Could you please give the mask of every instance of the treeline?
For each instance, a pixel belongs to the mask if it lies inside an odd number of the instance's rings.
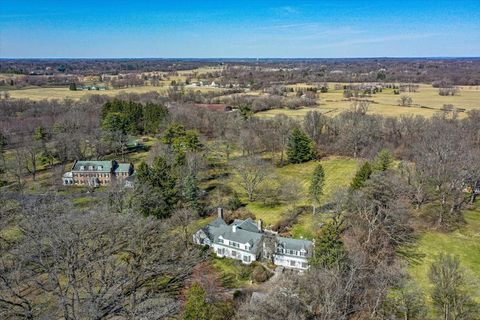
[[[0,64],[0,73],[47,75],[60,74],[97,75],[105,73],[110,74],[115,74],[123,72],[173,71],[184,70],[189,70],[205,66],[218,66],[219,62],[211,61],[202,61],[198,60],[192,61],[181,59],[23,59],[19,60],[13,59],[3,59]]]
[[[235,64],[230,64],[223,70],[221,82],[230,83],[236,83],[258,89],[268,87],[274,84],[313,83],[334,82],[373,82],[378,81],[412,83],[432,83],[443,79],[455,85],[480,85],[480,60],[476,58],[442,59],[373,59],[296,59],[262,60],[258,62],[239,62]]]

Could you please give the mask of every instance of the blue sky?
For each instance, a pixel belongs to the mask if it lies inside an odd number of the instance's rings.
[[[46,58],[65,57],[89,58],[96,57],[114,58],[129,57],[253,57],[367,57],[480,56],[480,0],[462,1],[427,0],[407,1],[329,1],[325,0],[311,1],[208,1],[163,1],[85,0],[79,1],[27,0],[0,0],[0,57]]]

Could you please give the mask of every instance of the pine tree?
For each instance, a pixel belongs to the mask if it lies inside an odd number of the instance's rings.
[[[194,283],[188,291],[186,295],[186,299],[185,308],[183,314],[183,320],[205,320],[209,319],[209,305],[206,300],[206,292],[198,283]]]
[[[190,172],[185,178],[184,182],[183,195],[185,201],[189,206],[192,209],[196,211],[198,210],[198,206],[199,190],[198,183],[196,175],[192,172]]]
[[[288,158],[291,163],[300,163],[308,161],[313,159],[315,154],[314,151],[314,146],[312,140],[304,132],[297,128],[295,128],[290,135],[287,147],[287,154]]]
[[[340,237],[341,231],[337,225],[333,222],[329,222],[323,226],[316,238],[315,241],[314,253],[313,254],[310,262],[312,266],[316,266],[330,268],[337,264],[338,262],[342,260],[345,255],[345,250],[344,245]]]
[[[48,135],[46,130],[45,127],[41,126],[39,126],[35,129],[34,134],[34,138],[35,140],[45,142],[47,138]]]
[[[156,133],[159,131],[161,123],[164,119],[168,113],[168,109],[164,106],[152,103],[147,103],[144,108],[143,115],[143,119],[144,123],[143,125],[145,133]]]
[[[73,83],[70,83],[69,88],[69,90],[74,91],[78,90],[77,89],[76,83],[75,82],[71,82]]]
[[[151,167],[143,163],[139,167],[137,171],[137,177],[139,182],[136,188],[136,192],[134,200],[138,205],[138,211],[147,216],[150,215],[160,218],[168,217],[177,204],[178,200],[177,177],[175,176],[174,169],[163,157],[156,157]]]
[[[375,157],[374,159],[374,163],[373,168],[378,171],[385,171],[390,168],[391,165],[393,161],[393,157],[389,150],[387,149],[382,149]]]
[[[369,178],[372,173],[372,169],[370,164],[367,160],[357,172],[354,177],[350,187],[352,190],[356,190],[360,189]]]
[[[319,204],[320,200],[320,197],[323,193],[323,189],[325,178],[324,170],[322,165],[318,164],[315,168],[312,178],[309,190],[309,194],[311,198],[312,202],[313,212],[314,215],[316,212],[316,208]]]

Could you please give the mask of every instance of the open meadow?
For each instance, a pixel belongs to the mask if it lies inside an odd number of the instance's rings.
[[[480,109],[480,86],[460,86],[458,95],[452,96],[440,96],[437,89],[428,84],[420,84],[417,92],[407,92],[398,94],[394,94],[393,89],[383,89],[383,91],[361,99],[370,101],[368,112],[370,114],[378,114],[386,116],[419,115],[429,117],[436,113],[441,111],[442,107],[450,104],[457,108],[465,109],[465,111],[476,109]],[[320,106],[303,108],[295,110],[283,109],[275,109],[258,113],[257,116],[262,117],[271,117],[277,114],[284,114],[298,118],[302,117],[309,111],[315,110],[330,116],[334,116],[351,108],[352,102],[344,98],[343,94],[343,90],[335,90],[334,83],[329,83],[329,91],[326,93],[319,93],[318,104]],[[412,98],[412,105],[409,107],[400,106],[398,101],[403,94]],[[295,89],[304,88],[311,86],[306,84],[298,84],[293,86]],[[465,115],[462,112],[460,116]]]
[[[90,95],[104,95],[112,97],[125,93],[130,93],[139,94],[151,92],[156,92],[160,94],[165,94],[169,86],[141,86],[125,88],[102,90],[97,91],[91,90],[73,91],[66,87],[60,87],[30,88],[14,90],[9,90],[10,97],[14,99],[29,99],[34,100],[55,99],[59,100],[68,99],[77,100]],[[187,88],[186,90],[205,92],[220,90],[222,88],[206,87],[196,87],[194,88]]]

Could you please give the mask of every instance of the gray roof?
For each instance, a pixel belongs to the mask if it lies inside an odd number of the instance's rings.
[[[237,226],[239,228],[247,231],[260,233],[261,231],[258,227],[256,223],[251,218],[247,218],[246,220],[235,219],[233,223],[232,224]]]
[[[223,219],[217,218],[203,229],[211,241],[218,244],[220,235],[224,239],[244,244],[249,243],[250,245],[250,252],[256,252],[258,245],[262,238],[262,234],[252,219],[242,220],[235,220],[231,225],[227,225]],[[238,248],[234,249],[243,250]],[[233,230],[235,226],[235,232]]]
[[[224,239],[244,244],[249,243],[250,245],[250,252],[256,252],[264,234],[258,227],[254,220],[249,218],[245,220],[235,219],[231,225],[227,225],[222,218],[217,218],[202,229],[210,240],[214,243],[219,243],[219,239],[220,235]],[[285,249],[291,250],[302,251],[302,249],[306,251],[306,256],[311,256],[313,244],[311,241],[302,239],[295,239],[276,236],[275,238],[278,246]],[[235,247],[231,247],[237,250],[243,250]],[[222,240],[222,245],[226,245],[223,242]]]
[[[279,246],[285,249],[300,251],[303,249],[304,250],[308,253],[311,253],[311,249],[313,245],[312,241],[301,239],[296,239],[277,236],[276,238],[278,246]]]
[[[244,244],[249,243],[250,245],[250,252],[255,252],[257,249],[260,242],[262,238],[262,233],[257,232],[253,232],[237,228],[234,232],[232,226],[222,226],[219,228],[221,233],[215,237],[215,242],[218,243],[218,239],[221,235],[223,239],[225,239]]]

